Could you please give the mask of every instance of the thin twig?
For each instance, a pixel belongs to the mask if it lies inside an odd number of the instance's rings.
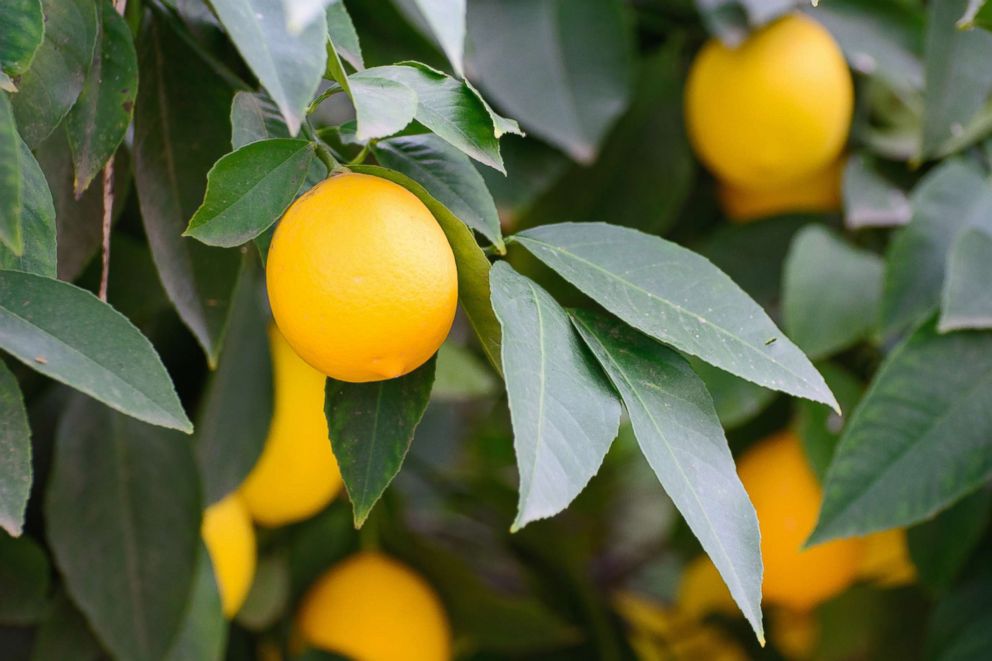
[[[102,230],[102,263],[99,296],[101,300],[106,301],[109,276],[110,248],[110,240],[114,198],[114,154],[112,154],[103,170],[103,207]],[[118,14],[123,16],[126,8],[126,0],[114,0],[114,7]]]

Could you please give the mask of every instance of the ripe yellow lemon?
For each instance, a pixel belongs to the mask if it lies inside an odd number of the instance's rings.
[[[207,508],[202,521],[201,534],[209,553],[221,598],[223,614],[227,617],[233,617],[242,606],[253,581],[256,564],[256,541],[250,517],[236,491]]]
[[[310,517],[327,505],[341,489],[342,480],[331,446],[324,410],[325,377],[302,360],[292,349],[275,328],[269,330],[274,376],[274,414],[262,454],[240,489],[243,499],[253,519],[266,526],[278,526]]]
[[[364,661],[444,661],[451,658],[451,632],[442,604],[430,586],[419,576],[404,565],[379,552],[361,552],[350,557],[331,569],[315,582],[304,599],[298,617],[298,629],[304,640],[313,647]]]
[[[814,527],[822,499],[821,489],[804,455],[798,439],[793,433],[785,432],[766,439],[745,453],[738,465],[739,474],[756,510],[761,534],[761,550],[764,563],[763,597],[768,602],[799,610],[808,610],[845,589],[856,579],[864,545],[857,539],[837,540],[802,550],[802,545]]]
[[[841,191],[844,159],[837,159],[826,168],[817,171],[801,179],[776,188],[766,189],[748,189],[721,183],[718,189],[720,201],[725,213],[730,220],[741,223],[791,212],[830,212],[838,210],[841,205]]]
[[[734,186],[752,189],[775,187],[801,179],[822,168],[840,155],[849,130],[853,108],[853,83],[842,53],[828,31],[815,21],[798,13],[781,18],[753,34],[737,48],[729,48],[715,39],[705,45],[691,67],[686,88],[686,118],[689,137],[700,159],[721,179]]]
[[[893,529],[872,534],[864,538],[865,551],[859,569],[859,576],[863,579],[869,580],[886,587],[894,587],[911,583],[916,580],[916,569],[910,557],[904,529]]]
[[[440,226],[423,203],[405,188],[386,180],[362,174],[342,174],[325,180],[293,203],[280,222],[271,243],[266,264],[268,294],[275,320],[286,340],[305,361],[324,374],[347,382],[369,382],[397,377],[417,369],[435,353],[450,330],[457,304],[457,274],[453,253]]]

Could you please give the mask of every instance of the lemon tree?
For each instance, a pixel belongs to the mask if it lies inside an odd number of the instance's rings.
[[[991,654],[988,563],[992,509],[992,68],[992,8],[979,0],[613,0],[7,0],[0,8],[0,647],[2,659],[216,659],[765,658],[986,658]]]

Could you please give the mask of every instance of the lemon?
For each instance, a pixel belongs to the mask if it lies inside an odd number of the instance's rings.
[[[853,109],[853,84],[841,50],[825,28],[799,13],[782,18],[754,33],[738,48],[729,48],[713,38],[704,46],[690,69],[686,92],[686,120],[690,139],[701,160],[726,184],[747,189],[767,189],[798,181],[827,166],[841,154],[849,130]]]
[[[916,569],[910,558],[904,529],[892,529],[867,536],[864,540],[865,551],[859,569],[860,577],[886,587],[894,587],[911,583],[916,580]]]
[[[256,545],[254,532],[249,515],[237,493],[232,493],[206,509],[202,523],[201,534],[209,553],[221,598],[223,614],[229,618],[236,614],[244,602],[254,577],[256,562]]]
[[[840,209],[843,168],[843,159],[836,159],[824,169],[819,170],[799,180],[771,189],[746,189],[722,183],[718,188],[721,205],[730,221],[745,222],[791,212],[832,212]]]
[[[453,253],[440,226],[423,203],[405,188],[386,180],[362,174],[342,174],[326,180],[293,203],[280,222],[272,240],[266,264],[268,293],[275,321],[288,342],[305,361],[324,374],[342,381],[365,382],[394,378],[415,370],[435,353],[451,329],[457,302],[457,274]]]
[[[430,586],[421,577],[399,562],[379,552],[361,552],[350,557],[331,569],[316,581],[303,600],[298,617],[298,629],[304,640],[315,648],[344,655],[362,661],[443,661],[451,657],[450,628],[441,602]]]
[[[857,539],[838,540],[815,546],[807,550],[801,548],[816,522],[822,498],[821,489],[804,455],[798,439],[793,433],[785,432],[766,439],[745,453],[738,465],[740,478],[751,499],[757,514],[761,535],[761,549],[764,565],[763,596],[765,601],[798,610],[808,610],[845,589],[856,579],[863,552],[863,544]]]
[[[240,489],[244,502],[253,519],[266,526],[277,526],[304,519],[323,509],[341,489],[342,479],[332,450],[323,406],[324,400],[325,377],[300,359],[276,330],[271,328],[270,339],[274,376],[274,414],[262,454]]]

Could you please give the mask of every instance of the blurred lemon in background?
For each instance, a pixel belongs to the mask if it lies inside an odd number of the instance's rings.
[[[892,529],[867,536],[864,540],[864,554],[859,569],[859,577],[885,587],[894,587],[909,584],[916,580],[916,569],[910,558],[906,537],[905,529]]]
[[[226,618],[232,618],[243,604],[253,581],[256,564],[256,541],[250,518],[240,497],[234,492],[207,508],[203,517],[201,533],[209,553],[220,594],[223,612]]]
[[[848,135],[853,109],[853,83],[843,55],[830,33],[814,20],[797,13],[782,18],[755,32],[741,45],[733,49],[712,38],[703,48],[690,68],[686,92],[686,114],[689,137],[700,159],[727,185],[753,190],[775,188],[801,180],[826,167],[840,155]]]
[[[691,617],[701,619],[710,614],[717,613],[733,617],[740,616],[740,611],[718,571],[707,555],[701,554],[689,562],[683,570],[678,591],[677,602],[682,612]]]
[[[270,332],[274,380],[274,412],[267,439],[261,456],[241,487],[241,493],[248,510],[255,521],[267,526],[277,526],[304,519],[323,509],[341,489],[342,481],[331,446],[324,410],[325,377],[298,357],[274,327]]]
[[[298,617],[299,632],[307,643],[313,647],[364,661],[443,661],[451,658],[451,631],[441,601],[428,583],[408,567],[379,552],[360,552],[339,563],[316,581],[303,600]]]
[[[729,219],[738,222],[746,222],[792,212],[833,212],[841,208],[841,193],[844,159],[837,159],[823,169],[815,172],[799,180],[772,189],[748,189],[721,183],[718,189],[721,206]]]

